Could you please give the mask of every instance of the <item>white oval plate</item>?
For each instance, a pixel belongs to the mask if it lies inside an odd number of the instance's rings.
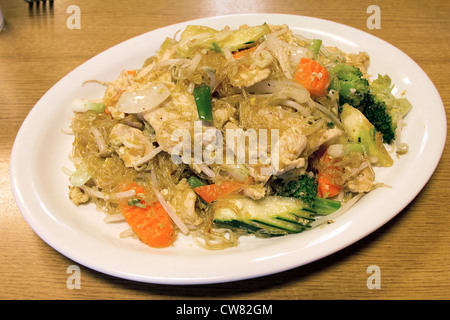
[[[19,208],[27,222],[42,239],[59,252],[80,264],[103,273],[135,281],[169,284],[195,284],[216,283],[246,279],[279,272],[306,264],[331,254],[357,241],[380,227],[401,211],[421,190],[434,172],[442,153],[446,137],[446,118],[443,104],[435,87],[420,67],[405,54],[386,42],[359,30],[332,22],[309,17],[275,14],[254,14],[225,16],[195,20],[166,27],[146,33],[119,44],[87,61],[58,82],[41,98],[28,115],[19,131],[12,151],[10,171],[13,193]],[[413,110],[407,115],[403,138],[409,145],[409,153],[396,160],[393,167],[377,171],[377,180],[393,187],[374,190],[332,224],[296,235],[267,240],[245,237],[237,247],[220,251],[209,251],[196,247],[189,238],[180,237],[172,248],[154,250],[134,239],[119,239],[119,233],[128,227],[122,223],[109,225],[103,222],[104,215],[91,206],[75,207],[68,198],[68,181],[61,168],[73,166],[68,159],[73,137],[62,133],[61,128],[67,128],[70,122],[70,102],[77,98],[97,98],[102,96],[104,88],[95,84],[81,86],[87,79],[111,80],[117,77],[122,69],[139,68],[145,59],[153,54],[166,37],[170,37],[190,24],[206,25],[220,29],[227,25],[235,29],[242,24],[255,25],[265,23],[289,25],[294,31],[307,37],[323,39],[325,45],[337,46],[348,52],[367,51],[371,57],[370,74],[388,74],[396,85],[396,93],[407,91],[407,98],[413,103]]]

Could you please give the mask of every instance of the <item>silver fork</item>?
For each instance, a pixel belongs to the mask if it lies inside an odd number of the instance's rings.
[[[26,0],[24,1],[28,2],[30,8],[32,8],[36,3],[36,8],[39,8],[40,4],[41,3],[42,3],[44,7],[48,1],[49,3],[49,5],[52,9],[54,0]]]
[[[5,25],[3,16],[1,6],[0,8],[0,32],[3,30]]]

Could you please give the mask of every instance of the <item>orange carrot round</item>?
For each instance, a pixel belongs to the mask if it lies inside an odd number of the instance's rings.
[[[301,58],[296,71],[295,76],[296,81],[303,85],[310,93],[311,95],[316,96],[324,95],[327,91],[329,85],[330,75],[326,68],[316,61],[308,58]]]

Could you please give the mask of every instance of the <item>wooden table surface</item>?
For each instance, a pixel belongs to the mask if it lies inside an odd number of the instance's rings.
[[[25,117],[42,95],[64,76],[89,58],[131,37],[172,24],[198,18],[240,13],[284,13],[317,17],[345,24],[367,32],[387,41],[405,52],[423,68],[438,89],[446,109],[450,108],[450,92],[448,77],[450,70],[450,2],[445,0],[411,1],[368,1],[344,0],[329,1],[249,0],[243,1],[187,0],[139,0],[125,1],[55,0],[52,9],[48,5],[30,8],[24,0],[0,0],[6,25],[0,36],[0,299],[200,299],[259,299],[263,300],[302,299],[450,299],[450,209],[449,185],[450,171],[449,149],[446,148],[436,171],[423,190],[400,214],[373,233],[352,245],[332,255],[298,268],[265,277],[223,284],[176,286],[140,283],[116,278],[94,271],[80,265],[81,285],[80,289],[69,289],[67,267],[78,264],[53,249],[38,237],[24,220],[14,201],[9,180],[9,162],[14,139]],[[366,9],[373,3],[380,8],[381,29],[369,29],[366,22],[370,16]],[[72,13],[66,11],[73,3],[80,8],[81,29],[68,29],[67,22]],[[381,288],[369,289],[367,268],[372,265],[379,266]]]

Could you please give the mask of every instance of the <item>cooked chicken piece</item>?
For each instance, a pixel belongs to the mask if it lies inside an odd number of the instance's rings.
[[[71,199],[73,203],[78,206],[80,204],[88,202],[90,200],[90,196],[81,189],[82,188],[77,187],[69,186],[70,192],[69,190],[69,195],[70,201]]]
[[[220,129],[224,126],[226,122],[230,121],[233,117],[236,110],[236,108],[224,106],[226,107],[222,107],[214,109],[213,112],[214,125],[218,128]]]
[[[155,149],[151,141],[143,134],[141,130],[130,126],[118,123],[114,126],[111,131],[109,137],[110,142],[113,146],[118,155],[121,157],[124,162],[126,167],[131,167],[144,156],[148,154]]]
[[[172,92],[171,96],[168,101],[158,108],[144,113],[143,114],[144,119],[151,125],[155,132],[157,141],[164,151],[171,153],[172,150],[180,141],[173,138],[172,134],[178,129],[191,133],[191,129],[193,129],[194,121],[198,120],[198,114],[195,101],[193,95],[186,92]]]
[[[198,225],[202,222],[202,218],[198,215],[195,209],[196,202],[197,196],[188,183],[186,179],[182,179],[175,187],[173,190],[173,195],[169,201],[175,209],[178,214],[182,220],[186,223],[193,225]]]
[[[295,128],[291,128],[284,131],[281,135],[279,139],[279,167],[276,173],[277,175],[293,169],[300,168],[305,166],[306,162],[304,158],[299,158],[307,143],[307,137],[299,130]]]

